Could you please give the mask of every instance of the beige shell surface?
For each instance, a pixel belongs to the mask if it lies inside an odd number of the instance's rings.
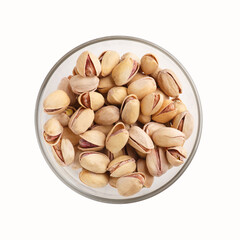
[[[134,75],[133,79],[132,77],[131,80],[127,83],[127,87],[128,86],[133,82],[139,79],[146,77],[148,75],[146,75],[142,73],[138,72]]]
[[[96,124],[92,126],[91,129],[93,130],[97,130],[103,133],[107,136],[111,129],[112,129],[113,125],[100,125]]]
[[[143,124],[149,123],[151,120],[151,116],[147,116],[142,114],[140,114],[138,118],[138,121]]]
[[[121,62],[122,61],[125,59],[130,58],[136,61],[137,61],[138,64],[140,64],[140,58],[135,54],[131,52],[126,52],[128,53],[123,54],[121,58]]]
[[[120,116],[119,110],[116,106],[112,105],[107,106],[103,107],[102,108],[98,110],[95,114],[95,120],[94,118],[95,123],[99,124],[100,125],[111,125],[119,120]]]
[[[158,60],[156,56],[150,53],[146,54],[141,58],[141,68],[144,73],[148,75],[153,73],[157,70],[158,66]]]
[[[75,155],[73,163],[70,165],[72,169],[77,170],[81,168],[80,161],[79,162],[79,157],[82,152],[83,151],[79,150],[75,145],[74,149],[75,151]]]
[[[151,137],[154,132],[159,129],[163,127],[167,127],[163,124],[154,122],[150,122],[148,123],[143,126],[143,130]]]
[[[80,133],[80,138],[81,138],[93,144],[98,146],[103,147],[105,146],[105,138],[106,138],[105,134],[97,130],[89,130],[85,132],[81,134]]]
[[[89,108],[93,110],[94,111],[96,111],[101,108],[104,104],[105,100],[101,93],[95,92],[86,92],[81,94],[80,94],[78,98],[78,101],[81,106],[85,108]]]
[[[67,166],[68,166],[74,162],[75,152],[74,147],[69,139],[62,139],[61,142],[61,149],[64,161]]]
[[[127,95],[127,88],[125,87],[115,87],[111,88],[108,92],[107,97],[107,101],[111,104],[117,105],[121,105],[123,101]]]
[[[149,172],[146,164],[146,160],[144,159],[138,159],[137,162],[137,171],[140,172],[144,173],[146,178],[144,184],[145,187],[150,188],[154,180],[154,178]]]
[[[79,139],[80,139],[79,135],[74,134],[68,127],[64,127],[63,130],[62,139],[69,139],[73,145],[74,146],[78,145]]]
[[[187,157],[187,153],[185,149],[181,146],[177,147],[171,147],[166,150],[166,155],[168,162],[173,166],[177,166],[175,167],[179,166],[184,163],[184,159],[188,158]],[[168,151],[170,151],[173,150],[179,153],[178,154],[180,157],[181,155],[181,158],[177,158]]]
[[[108,92],[112,87],[116,86],[111,76],[106,76],[108,77],[101,78],[99,82],[99,84],[97,90],[101,93],[103,94]]]
[[[109,180],[109,185],[115,188],[116,188],[116,183],[119,178],[115,177],[110,177]]]
[[[142,114],[147,116],[152,115],[159,111],[163,103],[163,98],[160,93],[152,92],[144,97],[141,101],[141,110]]]

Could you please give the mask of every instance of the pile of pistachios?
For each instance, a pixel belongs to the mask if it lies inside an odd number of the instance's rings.
[[[69,166],[76,170],[80,169],[79,178],[81,182],[90,187],[96,188],[105,187],[108,183],[117,190],[121,196],[130,196],[137,193],[144,187],[150,188],[155,177],[159,177],[168,171],[171,167],[183,164],[187,157],[186,151],[183,147],[185,140],[189,138],[193,130],[193,118],[179,97],[182,92],[181,84],[174,72],[168,69],[161,69],[156,56],[152,54],[145,54],[140,60],[134,53],[126,53],[122,57],[115,51],[109,50],[102,53],[98,58],[89,51],[83,51],[78,58],[71,74],[61,80],[56,91],[49,94],[44,100],[43,107],[46,114],[54,116],[45,123],[43,130],[44,140],[50,145],[56,162],[64,167]]]

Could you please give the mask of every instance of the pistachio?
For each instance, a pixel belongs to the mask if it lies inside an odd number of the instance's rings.
[[[152,92],[144,97],[141,102],[141,110],[142,114],[146,115],[147,116],[155,114],[161,107],[163,102],[163,98],[160,93]]]
[[[63,130],[62,139],[69,139],[73,145],[74,146],[78,145],[80,139],[79,135],[74,134],[69,128],[70,127],[64,127]]]
[[[68,125],[68,121],[69,123],[70,118],[76,110],[74,107],[70,106],[69,106],[63,111],[65,112],[59,113],[61,114],[55,116],[55,117],[60,123],[63,127],[69,126]]]
[[[108,92],[107,97],[107,101],[111,104],[117,105],[121,105],[123,101],[127,95],[127,88],[123,87],[115,87],[111,88]]]
[[[121,86],[127,84],[131,79],[137,73],[139,68],[139,64],[136,61],[131,58],[126,58],[118,64],[113,70],[112,73],[112,77],[114,81],[117,86]]]
[[[67,108],[70,103],[70,99],[66,92],[62,90],[56,90],[47,96],[43,103],[44,112],[50,115],[58,114],[62,112]]]
[[[62,90],[66,92],[66,93],[70,99],[70,105],[74,105],[76,101],[76,96],[73,92],[70,85],[70,80],[68,78],[64,77],[65,78],[62,78],[58,86],[58,90]]]
[[[56,145],[52,146],[52,149],[53,155],[58,164],[62,166],[67,166],[73,163],[75,155],[74,147],[69,139],[61,139]]]
[[[81,182],[82,182],[86,185],[95,188],[99,188],[104,187],[108,184],[109,178],[108,174],[106,173],[94,173],[84,169],[79,173],[79,178]]]
[[[129,95],[124,99],[120,110],[122,121],[127,124],[132,124],[136,122],[139,116],[140,112],[140,103],[136,95],[132,94],[130,95]]]
[[[106,155],[109,157],[110,161],[111,161],[116,158],[120,156],[125,155],[125,149],[124,148],[119,151],[115,153],[113,153],[106,149],[105,150]]]
[[[115,177],[110,177],[109,180],[109,185],[110,185],[115,188],[116,188],[116,183],[119,178]]]
[[[53,118],[51,119],[50,119],[45,123],[43,128],[44,130],[43,135],[46,142],[51,145],[56,145],[59,141],[61,137],[63,132],[63,128],[62,126],[57,119]]]
[[[143,128],[143,129],[151,138],[152,136],[152,134],[157,130],[163,127],[165,127],[165,125],[163,124],[158,123],[154,122],[148,122],[150,123],[146,123]]]
[[[130,144],[126,144],[125,149],[126,155],[127,155],[133,158],[137,161],[138,157],[138,156],[135,150]]]
[[[139,79],[146,77],[148,75],[143,74],[139,72],[137,72],[134,76],[127,84],[128,87],[132,82],[133,82]]]
[[[142,153],[149,153],[154,147],[153,143],[151,139],[141,128],[136,126],[132,126],[130,130],[129,131],[129,138],[128,143],[134,148]]]
[[[141,190],[144,185],[145,181],[145,177],[144,173],[139,172],[135,172],[121,177],[117,180],[116,186],[119,194],[123,196],[129,196],[133,195],[137,193]]]
[[[179,166],[184,163],[184,160],[187,156],[187,154],[186,150],[182,147],[171,147],[166,150],[166,156],[169,163],[173,166]]]
[[[72,71],[73,76],[78,75],[79,75],[78,70],[77,72],[77,67],[75,66]]]
[[[119,120],[120,116],[119,110],[116,106],[110,105],[108,106],[102,107],[102,108],[98,110],[95,114],[95,120],[94,118],[95,123],[99,124],[100,125],[111,125]]]
[[[86,51],[85,50],[78,58],[76,64],[76,69],[80,76],[85,77],[90,77],[97,76],[100,74],[101,70],[101,65],[97,57],[90,52]]]
[[[156,83],[154,79],[150,77],[146,77],[139,79],[131,83],[128,87],[128,94],[135,94],[138,98],[140,100],[150,93],[155,92],[157,88]]]
[[[147,155],[147,153],[143,153],[135,149],[135,150],[137,154],[140,158],[145,159]]]
[[[80,94],[85,92],[89,92],[94,91],[97,89],[99,82],[99,81],[98,77],[95,76],[91,77],[82,77],[79,75],[74,75],[70,80],[70,84],[71,88],[74,93],[79,95]]]
[[[120,122],[116,124],[109,133],[106,138],[106,147],[110,152],[115,153],[119,152],[126,144],[128,140],[129,136],[129,134],[125,127],[125,125],[121,122]]]
[[[72,164],[70,165],[72,169],[77,170],[83,167],[80,165],[79,157],[82,152],[83,151],[80,151],[76,146],[74,147],[75,155],[74,160]]]
[[[104,173],[107,171],[107,167],[110,161],[108,157],[104,154],[99,152],[90,151],[88,152],[82,152],[79,157],[80,164],[83,168],[95,173]]]
[[[77,135],[78,135],[84,132],[92,125],[94,118],[94,111],[88,108],[84,109],[80,107],[71,117],[69,121],[68,126],[71,130],[71,131]]]
[[[177,114],[177,109],[176,109],[173,101],[171,100],[164,100],[161,107],[158,112],[153,115],[152,118],[154,121],[162,123],[166,123],[173,119]]]
[[[138,159],[137,162],[137,171],[140,172],[144,173],[145,177],[145,179],[144,186],[148,188],[150,188],[154,180],[154,178],[149,172],[146,164],[146,160],[144,159]]]
[[[176,98],[174,100],[173,98],[174,105],[177,112],[177,114],[176,115],[187,110],[186,106],[185,105],[181,100],[182,99]]]
[[[159,129],[153,133],[152,138],[154,142],[157,146],[164,147],[170,147],[181,146],[184,144],[185,140],[185,134],[180,131],[174,128],[168,127],[164,127]]]
[[[123,54],[121,58],[121,61],[126,60],[124,59],[130,58],[134,60],[140,65],[140,61],[139,57],[135,54],[130,52],[126,52],[128,53]]]
[[[100,79],[99,84],[97,90],[101,93],[103,94],[108,92],[112,87],[116,86],[111,76],[106,76],[108,77],[102,78]]]
[[[146,116],[142,114],[140,114],[138,118],[138,121],[143,124],[149,123],[151,120],[151,116]]]
[[[107,170],[110,172],[110,176],[113,177],[120,177],[126,174],[131,173],[136,170],[136,164],[135,159],[134,159],[127,155],[123,155],[116,158],[109,163],[108,168]]]
[[[160,71],[157,78],[157,82],[162,91],[167,95],[171,97],[175,97],[180,96],[178,95],[182,93],[182,88],[180,83],[175,73],[168,69],[163,69],[165,70]]]
[[[188,139],[191,135],[193,131],[194,121],[192,116],[188,111],[184,111],[177,115],[173,120],[173,122],[172,127],[177,129],[185,134],[186,139]]]
[[[169,168],[169,164],[166,158],[165,151],[163,148],[158,147],[151,150],[151,152],[147,155],[146,160],[146,164],[149,172],[152,176],[156,176],[158,177],[165,173]]]
[[[157,67],[157,69],[149,75],[151,75],[151,77],[153,77],[157,82],[157,78],[159,73],[162,69],[159,67]]]
[[[118,64],[120,60],[120,56],[119,55],[116,51],[111,51],[109,50],[104,52],[99,56],[99,60],[101,64],[101,74],[103,77],[109,75],[112,71],[114,67]]]
[[[96,125],[98,124],[94,125],[90,128],[93,130],[97,130],[103,133],[107,136],[111,129],[112,129],[113,125]]]
[[[152,74],[158,67],[158,61],[155,55],[151,54],[145,54],[141,59],[141,68],[144,73],[150,75],[148,74]]]
[[[87,92],[80,94],[80,96],[78,97],[78,101],[81,106],[85,108],[89,108],[95,111],[101,108],[104,104],[104,98],[101,93],[95,92]]]
[[[83,151],[99,151],[103,149],[105,145],[105,140],[106,136],[101,132],[96,130],[89,130],[80,135],[79,145],[78,148]]]
[[[159,93],[163,99],[163,100],[167,100],[170,98],[158,88],[157,88],[155,92],[155,93]]]

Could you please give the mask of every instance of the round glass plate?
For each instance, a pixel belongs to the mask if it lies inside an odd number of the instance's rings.
[[[192,160],[196,151],[201,137],[202,121],[202,113],[200,99],[196,88],[189,74],[176,58],[164,49],[155,44],[145,40],[133,37],[123,36],[110,36],[89,41],[76,47],[61,58],[53,67],[47,75],[39,91],[36,103],[35,114],[35,128],[39,146],[46,161],[52,170],[59,178],[65,184],[78,193],[86,197],[99,201],[111,203],[128,203],[143,200],[153,196],[163,191],[176,181],[184,172]],[[141,58],[145,53],[154,53],[158,58],[160,68],[168,68],[174,71],[180,80],[183,88],[183,94],[180,95],[181,100],[183,101],[194,118],[194,130],[190,138],[185,142],[184,146],[188,153],[188,157],[184,164],[179,167],[174,167],[160,177],[155,177],[153,185],[149,188],[144,188],[138,193],[129,197],[123,197],[119,195],[116,189],[108,185],[106,187],[94,189],[83,184],[78,177],[80,170],[74,170],[70,167],[62,167],[58,165],[53,156],[50,147],[45,142],[43,138],[43,124],[51,117],[43,112],[43,102],[47,95],[57,89],[58,84],[63,77],[70,75],[78,57],[85,50],[91,51],[98,57],[104,50],[115,50],[121,55],[127,52],[132,52]]]

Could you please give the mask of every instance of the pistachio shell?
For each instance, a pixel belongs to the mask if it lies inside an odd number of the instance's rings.
[[[138,156],[135,150],[131,145],[127,144],[126,143],[125,149],[126,155],[127,155],[133,158],[137,161],[138,157]]]
[[[56,90],[47,96],[43,103],[44,112],[45,112],[50,115],[58,114],[64,111],[70,103],[70,99],[66,92],[62,90]]]
[[[106,149],[105,150],[106,155],[109,157],[110,161],[111,161],[116,158],[120,156],[125,155],[125,149],[124,148],[119,151],[115,153],[113,153]]]
[[[73,92],[70,85],[70,80],[68,78],[64,77],[65,78],[62,78],[58,86],[58,90],[62,90],[66,92],[66,93],[70,99],[70,105],[74,105],[76,101],[76,96]]]
[[[80,139],[79,135],[74,134],[69,128],[70,127],[64,127],[63,130],[62,139],[69,139],[73,145],[74,146],[78,145]]]
[[[121,106],[120,112],[121,114],[122,121],[127,124],[132,124],[136,122],[139,116],[140,112],[140,103],[136,95],[132,94],[130,95],[128,95],[124,100]]]
[[[80,107],[71,117],[69,121],[68,126],[71,130],[71,131],[77,135],[78,135],[84,132],[92,125],[94,118],[94,111],[88,108],[84,109]]]
[[[144,184],[145,180],[146,177],[145,177],[144,173],[136,172],[120,177],[117,181],[116,186],[118,191],[120,195],[125,196],[130,196],[135,194],[141,190]]]
[[[127,84],[128,87],[132,82],[133,82],[139,79],[146,77],[148,75],[143,74],[139,72],[137,72],[134,76]]]
[[[138,118],[138,121],[143,124],[149,123],[151,120],[151,116],[146,116],[142,114],[140,114]]]
[[[105,145],[105,140],[106,136],[102,132],[95,130],[89,130],[80,135],[79,145],[78,148],[83,151],[99,151],[103,149]]]
[[[130,130],[129,131],[129,138],[128,143],[134,148],[139,151],[143,153],[149,153],[154,147],[153,143],[151,139],[141,128],[136,126],[132,126]]]
[[[173,98],[174,105],[177,112],[177,114],[176,115],[187,110],[186,106],[185,105],[181,100],[182,99],[176,98],[174,100]]]
[[[76,110],[74,107],[70,106],[69,106],[64,110],[65,111],[61,113],[55,116],[55,117],[60,123],[63,127],[69,126],[68,125],[68,121],[69,123],[70,118]]]
[[[148,75],[154,72],[158,67],[158,61],[155,55],[148,53],[150,54],[145,54],[141,59],[141,68],[144,73]]]
[[[103,94],[108,92],[112,87],[116,86],[111,76],[106,76],[108,77],[102,78],[100,79],[99,84],[97,90],[101,93]]]
[[[166,158],[165,151],[163,148],[159,148],[159,147],[151,150],[151,152],[147,155],[146,160],[146,164],[149,172],[152,176],[156,176],[158,177],[165,173],[169,168],[169,164]]]
[[[188,139],[191,135],[193,131],[194,121],[192,116],[188,111],[184,111],[176,116],[173,120],[173,122],[172,127],[177,129],[185,134],[186,139]]]
[[[80,154],[79,159],[80,163],[83,168],[95,173],[104,173],[107,171],[107,167],[110,161],[108,157],[105,154],[97,152],[89,151],[91,152],[84,152]]]
[[[161,107],[158,112],[153,115],[152,118],[154,121],[162,123],[166,123],[173,119],[177,114],[177,110],[176,109],[173,101],[171,100],[164,100]]]
[[[154,178],[149,172],[146,164],[146,160],[144,159],[138,159],[137,162],[137,171],[140,172],[144,173],[145,177],[145,179],[144,186],[148,188],[150,188],[154,180]]]
[[[101,93],[95,92],[87,92],[80,94],[80,96],[78,97],[78,101],[81,106],[85,108],[89,108],[95,111],[101,108],[104,104],[104,98]]]
[[[140,64],[140,58],[135,54],[130,52],[126,52],[128,53],[123,54],[121,58],[121,62],[122,61],[127,58],[130,58],[136,61],[137,61],[138,64]]]
[[[95,120],[94,118],[95,123],[99,124],[100,125],[111,125],[119,120],[120,116],[119,110],[116,106],[110,105],[108,106],[102,107],[102,108],[98,110],[95,114]]]
[[[109,185],[110,185],[115,188],[116,188],[116,183],[119,178],[115,177],[110,177],[109,180]]]
[[[121,86],[127,84],[131,79],[137,73],[139,68],[139,64],[134,60],[131,58],[127,58],[122,61],[113,69],[112,73],[112,77],[114,81],[117,86]]]
[[[95,76],[91,77],[82,77],[79,75],[74,75],[70,80],[70,84],[71,88],[74,93],[79,95],[80,94],[85,92],[89,92],[94,91],[97,89],[99,82],[99,78]]]
[[[187,153],[185,149],[184,148],[180,146],[181,147],[172,147],[167,149],[166,152],[166,156],[169,163],[173,166],[179,166],[184,163],[184,159],[187,157]]]
[[[98,124],[94,125],[90,128],[93,130],[97,130],[103,133],[107,136],[111,129],[112,129],[113,125],[96,125]]]
[[[175,97],[179,96],[180,93],[182,93],[182,88],[180,83],[177,77],[174,72],[168,69],[163,69],[165,70],[160,71],[157,78],[157,82],[162,91],[167,95],[171,97]]]
[[[150,93],[155,92],[157,88],[156,83],[154,79],[150,77],[146,77],[139,79],[131,83],[128,87],[128,94],[135,94],[138,98],[140,100]]]
[[[116,124],[109,133],[106,138],[106,147],[110,152],[115,153],[119,152],[126,144],[128,140],[129,134],[125,127],[125,125],[121,122],[120,122]]]
[[[90,76],[97,76],[100,74],[101,70],[101,66],[100,62],[96,56],[90,52],[88,51],[84,51],[78,58],[76,64],[76,68],[79,75],[83,77]]]
[[[88,186],[95,188],[99,188],[104,187],[108,184],[109,178],[108,174],[106,173],[94,173],[84,169],[79,173],[79,178],[81,182],[82,182]]]
[[[131,158],[132,157],[125,155],[121,155],[123,156],[120,156],[111,161],[108,166],[108,171],[110,172],[110,176],[113,177],[120,177],[126,174],[131,173],[136,170],[136,164],[135,159]]]
[[[103,77],[109,75],[112,71],[115,66],[119,63],[120,59],[120,58],[119,54],[115,51],[114,51],[109,50],[104,52],[100,55],[99,59],[101,63],[101,74]]]
[[[141,104],[141,110],[142,114],[146,115],[147,116],[155,114],[161,107],[163,102],[163,98],[160,93],[159,93],[154,92],[147,95],[142,99]]]
[[[73,163],[70,165],[72,169],[77,170],[81,168],[80,161],[79,162],[79,157],[82,152],[83,151],[79,150],[75,145],[74,149],[75,151],[75,155]]]
[[[43,135],[46,142],[51,145],[56,145],[59,141],[61,137],[63,132],[63,128],[62,126],[57,119],[53,118],[51,119],[50,119],[45,123],[43,128],[44,130]]]
[[[137,154],[140,158],[145,159],[147,155],[147,153],[143,153],[135,149],[135,150]]]
[[[157,67],[157,69],[149,75],[152,77],[153,77],[156,81],[159,73],[162,69],[159,67]]]
[[[170,147],[181,146],[184,144],[185,140],[185,134],[180,131],[174,128],[168,127],[164,127],[159,129],[153,133],[152,138],[154,142],[157,146],[164,147]]]
[[[127,95],[127,88],[123,87],[115,87],[111,88],[108,92],[107,97],[107,101],[111,104],[117,105],[121,105],[123,101]]]
[[[145,124],[143,128],[144,131],[151,137],[154,132],[160,128],[165,127],[165,125],[163,124],[158,123],[154,122],[150,122],[146,124]]]
[[[157,88],[155,92],[155,93],[159,93],[163,99],[163,100],[167,100],[170,98],[158,88]]]

